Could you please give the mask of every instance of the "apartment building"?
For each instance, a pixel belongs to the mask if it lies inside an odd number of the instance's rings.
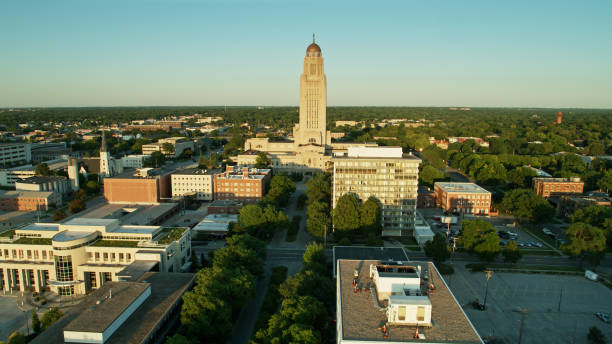
[[[434,190],[436,197],[436,203],[447,212],[459,214],[466,213],[472,214],[489,215],[491,206],[491,193],[485,189],[474,183],[456,182],[436,182],[434,185]]]
[[[213,196],[215,200],[233,200],[245,202],[256,202],[262,199],[265,194],[267,184],[271,177],[271,170],[245,167],[241,167],[227,166],[225,172],[214,174],[213,181],[213,187],[214,189]]]
[[[551,196],[570,195],[579,195],[583,193],[584,182],[581,181],[581,179],[576,177],[572,178],[548,178],[543,177],[539,178],[533,178],[533,183],[534,191],[539,195],[546,198]]]
[[[401,147],[348,147],[348,153],[344,155],[336,155],[331,159],[333,167],[332,207],[336,208],[336,203],[340,197],[347,193],[355,194],[361,201],[365,201],[370,197],[376,198],[382,206],[382,221],[383,235],[394,236],[400,236],[413,235],[417,199],[418,177],[418,167],[421,160],[409,154],[403,154]]]
[[[0,165],[4,166],[8,164],[24,164],[32,160],[31,145],[30,143],[0,143]]]
[[[14,230],[11,236],[0,237],[0,283],[5,291],[32,289],[36,291],[49,290],[61,295],[85,294],[109,281],[117,281],[145,271],[179,272],[191,256],[191,231],[185,227],[167,228],[156,226],[131,226],[121,225],[117,219],[104,219],[76,218],[62,224],[54,223],[35,223]]]

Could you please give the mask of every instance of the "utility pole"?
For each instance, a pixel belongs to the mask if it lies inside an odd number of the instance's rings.
[[[558,307],[558,312],[560,312],[562,300],[563,291],[563,287],[562,289],[561,287],[560,292]]]
[[[488,290],[488,284],[489,280],[492,276],[494,272],[491,270],[486,270],[484,271],[486,274],[485,293],[483,305],[484,310],[486,310],[486,305]]]

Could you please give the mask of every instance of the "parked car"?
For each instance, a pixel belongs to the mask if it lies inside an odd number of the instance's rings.
[[[533,245],[539,248],[542,248],[543,246],[542,244],[538,242],[534,242]]]
[[[594,314],[596,315],[596,317],[600,319],[602,321],[606,323],[609,323],[610,321],[610,315],[607,313],[602,312],[598,312]]]

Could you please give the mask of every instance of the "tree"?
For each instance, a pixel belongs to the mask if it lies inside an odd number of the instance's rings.
[[[151,153],[151,157],[145,161],[145,165],[148,167],[152,167],[156,168],[160,167],[164,165],[166,161],[165,155],[158,151],[155,151]]]
[[[52,218],[54,222],[57,222],[62,220],[66,218],[67,217],[66,213],[62,210],[57,209],[53,214],[53,216]]]
[[[592,266],[597,266],[600,262],[605,252],[606,244],[606,239],[604,231],[598,228],[582,222],[575,222],[566,230],[565,235],[569,242],[560,248],[567,254],[571,256],[580,258],[580,265],[583,261],[586,257]]]
[[[360,207],[360,203],[354,194],[348,193],[341,196],[338,200],[332,216],[334,227],[340,231],[352,231],[358,229],[360,226],[360,215],[359,211]]]
[[[265,152],[258,152],[257,155],[255,166],[255,167],[260,168],[267,168],[271,166],[271,161]]]
[[[87,193],[86,190],[82,189],[80,189],[76,191],[74,195],[74,199],[83,200],[87,197]]]
[[[167,338],[165,342],[165,344],[192,344],[192,342],[184,336],[180,334],[176,334],[172,336]]]
[[[257,229],[261,225],[265,224],[266,220],[263,214],[263,209],[257,204],[249,204],[241,208],[239,215],[239,221],[242,225],[248,229],[249,227]]]
[[[39,176],[47,176],[51,175],[51,172],[47,164],[45,163],[40,163],[36,165],[35,170],[35,174]]]
[[[606,338],[602,331],[598,328],[598,327],[594,326],[589,329],[588,335],[587,333],[587,338],[591,344],[606,344],[607,342]]]
[[[25,335],[17,331],[15,331],[10,335],[8,339],[7,344],[25,344],[27,343]]]
[[[545,199],[531,190],[523,189],[515,189],[507,193],[506,193],[499,206],[499,209],[508,214],[510,214],[516,217],[521,221],[527,221],[535,223],[542,223],[550,220],[554,216],[555,210]]]
[[[427,164],[428,165],[424,165],[419,175],[419,183],[427,186],[432,187],[436,181],[441,181],[447,179],[447,175],[443,172],[432,166]]]
[[[522,253],[518,248],[518,244],[514,241],[509,241],[504,248],[502,252],[503,257],[504,255],[504,260],[505,262],[509,262],[514,264],[518,262],[522,257]]]
[[[162,152],[167,155],[171,155],[175,153],[175,146],[170,142],[165,142],[161,144]]]
[[[306,223],[306,227],[310,234],[317,238],[321,238],[325,236],[331,226],[331,219],[329,215],[329,207],[327,203],[317,201],[312,203],[308,205],[306,213],[307,217]]]
[[[307,245],[303,256],[304,270],[313,270],[318,272],[322,274],[326,273],[327,265],[327,257],[325,253],[323,245],[314,242]]]
[[[84,201],[80,199],[75,199],[68,203],[68,212],[71,214],[75,214],[86,209],[86,205]]]
[[[481,220],[462,220],[462,226],[460,240],[466,250],[472,253],[478,254],[480,258],[487,261],[493,261],[498,254],[500,253],[501,249],[499,245],[500,239],[494,227],[488,222]]]
[[[273,176],[270,182],[270,188],[273,189],[277,189],[277,188],[282,190],[285,192],[294,192],[295,190],[295,183],[288,176],[282,175]]]
[[[307,201],[309,203],[320,201],[330,204],[331,186],[330,178],[329,174],[316,174],[314,177],[307,181],[306,185],[306,189]]]
[[[612,189],[612,170],[607,170],[602,177],[598,180],[597,185],[601,190],[607,193],[609,193]]]
[[[45,330],[46,329],[63,316],[63,314],[58,308],[54,307],[53,307],[48,310],[48,311],[44,313],[42,318],[41,321],[42,325],[42,329]]]
[[[360,207],[360,225],[362,230],[372,234],[379,235],[382,229],[381,222],[381,216],[382,212],[380,203],[373,197],[369,197]]]
[[[431,257],[436,265],[439,265],[450,257],[450,249],[447,243],[445,235],[437,232],[434,236],[433,240],[427,241],[424,247],[425,254],[429,257]]]
[[[32,325],[32,329],[34,333],[38,333],[41,331],[42,327],[41,321],[40,320],[38,316],[38,314],[36,310],[33,310],[32,313],[31,321]]]

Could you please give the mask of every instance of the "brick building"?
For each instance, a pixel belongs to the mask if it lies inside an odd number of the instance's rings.
[[[421,186],[420,185],[417,191],[417,208],[435,208],[436,206],[436,195],[434,191],[433,191],[429,188]]]
[[[163,200],[171,198],[171,170],[155,169],[139,169],[137,173],[132,170],[113,177],[104,178],[104,195],[109,203],[157,204]]]
[[[487,215],[490,213],[491,201],[491,192],[490,192],[476,184],[472,183],[448,182],[436,182],[434,185],[434,192],[436,196],[436,204],[448,212],[457,213],[465,213]]]
[[[39,210],[47,211],[50,207],[61,204],[62,200],[61,194],[53,191],[0,191],[0,210],[36,211]]]
[[[534,191],[539,195],[546,198],[551,196],[570,195],[578,195],[583,193],[584,182],[582,182],[579,178],[573,177],[575,178],[533,178]]]
[[[246,202],[256,202],[262,199],[266,191],[266,186],[271,177],[271,170],[254,168],[227,166],[225,172],[221,173],[215,174],[213,179],[214,197],[215,200],[234,200]]]

